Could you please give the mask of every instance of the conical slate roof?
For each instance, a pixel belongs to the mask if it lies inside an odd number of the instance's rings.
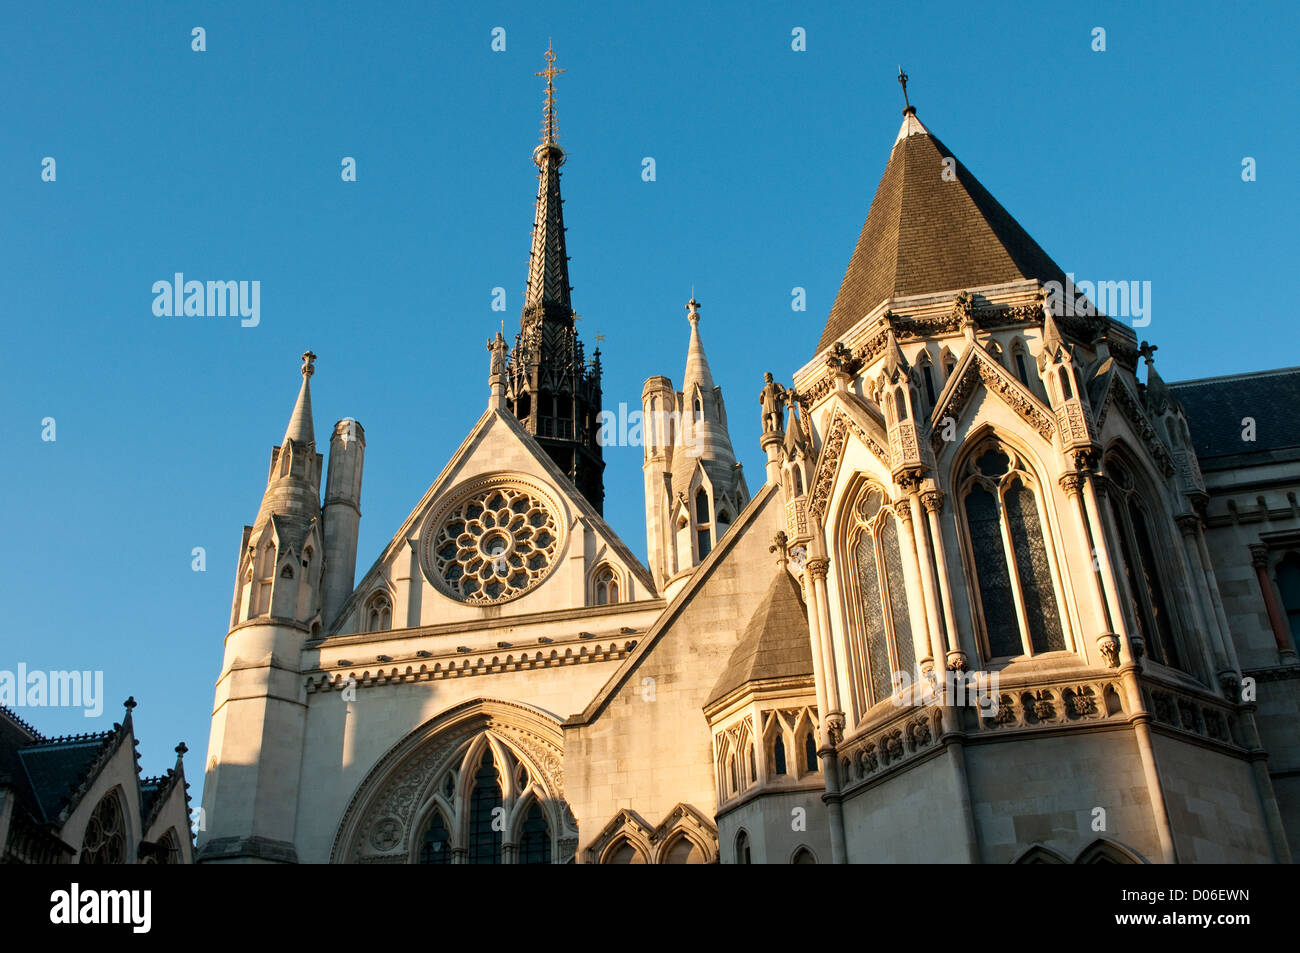
[[[889,298],[970,288],[1030,278],[1064,281],[1062,270],[909,109],[905,117],[818,346],[819,352],[844,336],[860,318]],[[951,159],[952,175],[945,176],[945,159]]]
[[[780,569],[748,624],[724,671],[711,691],[706,705],[711,704],[745,684],[770,679],[813,675],[813,666],[807,617],[799,588],[789,573]]]

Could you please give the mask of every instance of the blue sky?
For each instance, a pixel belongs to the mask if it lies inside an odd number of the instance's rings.
[[[1291,293],[1297,212],[1297,16],[1292,5],[1101,4],[1069,11],[1042,4],[523,4],[153,3],[26,5],[0,8],[0,288],[0,437],[5,448],[0,484],[8,509],[0,561],[7,597],[0,629],[0,669],[103,669],[108,706],[98,721],[69,710],[22,710],[47,734],[107,728],[133,693],[144,772],[161,773],[184,738],[196,805],[242,526],[256,515],[271,448],[282,436],[298,385],[298,356],[309,347],[319,355],[313,389],[318,435],[346,415],[362,421],[368,438],[358,572],[370,564],[486,406],[487,340],[504,316],[509,339],[517,328],[537,179],[530,158],[541,118],[543,53],[550,37],[558,54],[557,101],[574,301],[589,350],[602,333],[606,408],[637,404],[644,378],[665,373],[680,383],[689,328],[682,309],[692,286],[703,305],[701,331],[752,488],[762,481],[757,395],[766,369],[784,381],[811,356],[900,123],[899,63],[920,117],[1064,268],[1080,277],[1152,281],[1151,338],[1168,381],[1300,364]],[[261,320],[155,317],[151,285],[179,271],[192,278],[261,281]],[[639,448],[608,449],[606,517],[636,552],[645,552]],[[340,181],[341,157],[356,157],[357,182]],[[490,310],[494,286],[508,290],[505,315]],[[790,310],[793,287],[807,289],[807,312]],[[207,572],[191,571],[193,547],[207,549]],[[206,52],[191,51],[192,27],[206,29]],[[506,52],[489,49],[495,26],[506,28]],[[1241,181],[1245,156],[1257,160],[1257,182]],[[56,159],[56,181],[41,181],[43,157]],[[1106,29],[1106,52],[1090,49],[1095,26]],[[656,159],[656,182],[640,178],[645,156]],[[56,441],[41,440],[44,417],[56,418]],[[791,50],[793,28],[806,30],[806,51]]]

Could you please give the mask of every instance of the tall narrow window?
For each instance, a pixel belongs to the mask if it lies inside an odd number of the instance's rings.
[[[386,591],[381,590],[372,595],[367,604],[367,622],[366,631],[373,632],[386,631],[391,628],[391,618],[392,612],[391,601]]]
[[[1175,636],[1168,600],[1155,556],[1156,549],[1151,536],[1145,503],[1141,501],[1130,470],[1117,457],[1111,456],[1105,460],[1105,470],[1110,479],[1110,505],[1123,563],[1123,580],[1127,588],[1132,615],[1148,652],[1155,661],[1182,669],[1186,668]]]
[[[977,599],[990,658],[1036,654],[1065,649],[1065,636],[1058,603],[1051,558],[1034,481],[1026,464],[1010,449],[991,439],[972,452],[960,474],[969,555]]]
[[[783,737],[780,729],[777,729],[777,735],[773,747],[774,775],[779,776],[787,775],[786,755]]]
[[[737,834],[736,843],[736,856],[738,864],[751,864],[749,840],[747,832],[742,830]]]
[[[534,800],[524,820],[519,841],[518,864],[548,864],[552,862],[550,830],[543,811],[538,803]]]
[[[922,366],[922,373],[928,407],[932,409],[937,402],[933,371],[931,366],[928,362]]]
[[[1030,379],[1026,364],[1024,351],[1022,347],[1017,346],[1014,352],[1014,361],[1017,375],[1020,380],[1027,388],[1030,387]]]
[[[446,825],[440,812],[435,811],[422,840],[418,858],[420,864],[448,864],[452,862],[449,834]]]
[[[701,561],[708,555],[711,550],[712,532],[711,528],[712,518],[708,496],[707,492],[701,487],[696,493],[695,502],[695,511],[697,526],[697,547],[698,557]]]
[[[818,771],[818,762],[815,738],[814,734],[811,730],[806,733],[805,738],[804,752],[805,756],[805,770],[810,773]]]
[[[887,698],[893,693],[893,672],[906,672],[911,675],[916,662],[896,516],[885,502],[880,488],[868,484],[859,495],[852,512],[856,524],[850,537],[856,578],[854,587],[858,594],[858,638],[854,640],[854,688],[861,711]]]
[[[501,860],[502,831],[499,824],[494,823],[497,819],[497,809],[502,808],[502,795],[497,772],[490,748],[484,754],[474,778],[474,786],[470,800],[470,823],[467,862],[471,864],[499,864]]]
[[[599,606],[616,604],[619,600],[619,590],[618,577],[612,567],[606,565],[598,569],[594,577],[595,604]]]
[[[1058,369],[1058,373],[1063,399],[1069,400],[1073,398],[1073,393],[1069,374],[1066,368],[1062,367]]]
[[[1295,552],[1288,552],[1279,563],[1277,569],[1277,583],[1290,628],[1293,644],[1300,645],[1300,555]]]

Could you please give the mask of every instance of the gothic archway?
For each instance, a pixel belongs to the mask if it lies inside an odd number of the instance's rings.
[[[577,825],[563,795],[562,738],[558,720],[534,708],[513,702],[477,699],[460,704],[418,727],[382,757],[359,786],[341,820],[330,857],[333,863],[463,863],[570,862],[577,848]]]

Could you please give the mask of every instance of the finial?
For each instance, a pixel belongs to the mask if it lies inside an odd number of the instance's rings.
[[[1139,356],[1143,357],[1148,367],[1154,366],[1153,356],[1155,351],[1158,350],[1158,346],[1152,345],[1147,341],[1142,340],[1137,352]]]
[[[314,374],[314,362],[318,356],[309,350],[302,355],[302,365],[301,372],[303,376],[308,378]]]
[[[688,318],[693,325],[697,324],[700,318],[699,311],[700,303],[696,300],[692,288],[692,296],[686,307],[688,311]]]
[[[186,744],[182,740],[174,749],[178,756],[178,760],[184,756],[189,750]]]
[[[898,80],[902,88],[905,101],[905,108],[903,112],[904,115],[915,114],[915,108],[910,105],[907,94],[907,83],[909,79],[907,75],[899,64]]]
[[[556,57],[548,38],[548,48],[545,54],[547,65],[545,70],[535,73],[538,76],[545,76],[547,81],[541,141],[543,145],[556,145],[557,135],[555,129],[554,94],[553,80],[556,75],[566,70],[555,68],[554,63]]]

